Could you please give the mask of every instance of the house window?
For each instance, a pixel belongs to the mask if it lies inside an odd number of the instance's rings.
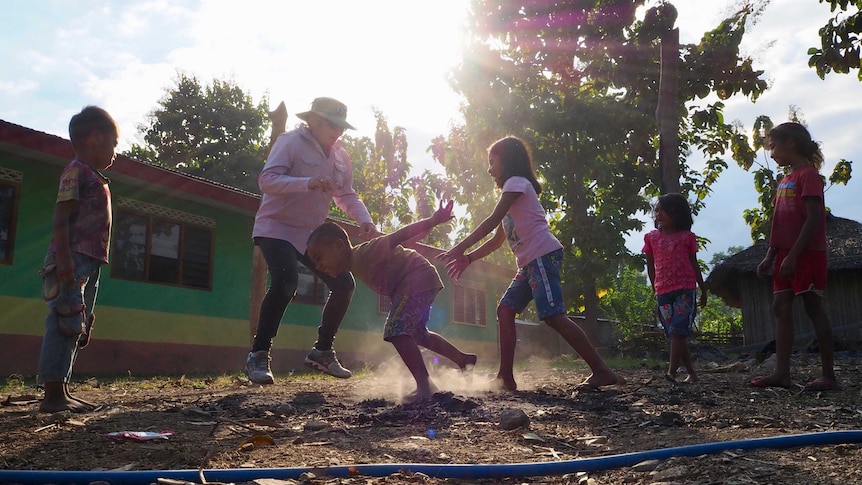
[[[486,326],[486,307],[485,302],[486,298],[484,290],[458,285],[453,285],[453,308],[454,312],[453,319],[454,323],[459,323],[482,326]]]
[[[296,293],[296,300],[302,303],[320,305],[324,305],[329,294],[329,290],[325,283],[320,279],[310,270],[300,263],[298,266],[298,281]]]
[[[12,265],[16,223],[18,210],[18,202],[20,183],[23,177],[23,173],[0,167],[0,264]]]
[[[392,303],[390,298],[386,295],[378,294],[378,308],[377,310],[378,314],[388,314],[391,310]]]
[[[125,210],[117,210],[114,219],[113,249],[111,255],[111,275],[115,278],[166,284],[201,289],[212,289],[213,232],[211,228],[199,227],[187,222],[169,219],[155,215],[139,213]],[[170,215],[169,211],[163,211],[166,215]]]

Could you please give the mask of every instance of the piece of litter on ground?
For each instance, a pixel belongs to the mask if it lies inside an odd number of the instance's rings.
[[[107,438],[121,440],[126,439],[138,441],[145,441],[159,439],[167,439],[174,434],[173,431],[150,432],[140,431],[123,431],[119,432],[111,432],[106,435]]]
[[[276,446],[274,439],[269,435],[256,435],[240,443],[239,448],[247,451],[251,449],[258,448],[265,446]]]
[[[272,420],[257,418],[247,418],[249,419],[244,419],[237,421],[244,424],[252,425],[256,425],[274,428],[283,428],[282,425]]]
[[[526,441],[535,442],[545,442],[546,440],[537,434],[533,432],[527,432],[522,435],[522,436]]]
[[[59,426],[55,423],[51,423],[51,424],[44,426],[41,427],[34,430],[34,433],[36,433],[49,429]]]
[[[9,396],[4,400],[2,401],[2,405],[7,406],[23,406],[33,404],[39,401],[35,395],[31,395],[27,395]]]

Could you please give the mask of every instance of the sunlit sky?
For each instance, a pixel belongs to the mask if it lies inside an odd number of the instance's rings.
[[[418,170],[433,166],[426,149],[432,137],[446,133],[451,122],[459,120],[459,99],[446,82],[451,68],[460,61],[460,30],[468,4],[466,0],[415,1],[411,0],[219,1],[208,1],[6,0],[0,22],[4,41],[0,45],[0,118],[38,130],[66,137],[68,118],[88,103],[103,106],[113,114],[121,126],[120,150],[142,140],[137,127],[170,86],[178,69],[207,81],[231,77],[257,101],[268,93],[272,107],[283,100],[290,114],[288,127],[299,121],[292,114],[306,110],[314,96],[332,96],[348,104],[348,119],[357,129],[354,135],[373,136],[375,125],[372,106],[384,112],[391,127],[402,126],[407,130],[410,163]],[[862,171],[862,144],[856,139],[862,114],[862,84],[852,75],[832,75],[822,82],[807,65],[807,48],[818,45],[817,29],[830,17],[829,7],[812,0],[773,0],[743,41],[746,53],[755,55],[757,68],[764,69],[771,88],[755,105],[743,98],[727,101],[727,117],[749,127],[759,114],[769,115],[776,123],[786,119],[789,105],[799,106],[815,139],[822,142],[827,161],[825,173],[841,158],[857,161]],[[720,179],[692,230],[712,241],[701,258],[735,245],[750,245],[747,227],[742,220],[742,210],[757,205],[751,176],[733,165]],[[682,43],[696,43],[703,32],[715,26],[730,7],[722,1],[676,0]],[[827,203],[836,215],[862,220],[859,174],[848,186],[834,186],[827,194]],[[642,233],[627,236],[629,249],[640,252]]]

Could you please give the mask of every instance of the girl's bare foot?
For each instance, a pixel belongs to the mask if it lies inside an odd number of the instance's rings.
[[[517,391],[517,384],[513,377],[502,377],[498,375],[496,378],[489,382],[490,390],[500,390]]]
[[[790,388],[792,384],[791,380],[789,376],[781,376],[769,375],[767,376],[758,376],[754,377],[749,381],[749,385],[756,388],[767,388],[771,387]]]
[[[580,390],[597,390],[601,387],[619,385],[625,385],[626,383],[624,378],[607,369],[608,370],[597,371],[592,374],[576,388]]]

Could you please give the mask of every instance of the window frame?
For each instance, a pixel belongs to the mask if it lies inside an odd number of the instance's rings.
[[[452,319],[453,323],[478,327],[487,327],[487,293],[485,289],[474,286],[455,283],[452,288]],[[468,311],[468,295],[472,305],[472,310],[474,317],[473,321],[467,321]],[[459,298],[463,300],[459,313]]]
[[[323,280],[319,278],[316,274],[301,263],[297,263],[297,268],[299,281],[304,277],[311,277],[313,282],[311,286],[312,290],[311,295],[301,291],[307,287],[302,285],[298,282],[296,291],[295,300],[298,303],[309,305],[324,306],[330,292],[328,287]]]
[[[14,251],[16,236],[16,231],[18,214],[20,210],[21,178],[23,174],[16,172],[8,174],[4,172],[0,174],[0,191],[7,192],[7,188],[10,195],[10,210],[7,218],[0,214],[0,235],[5,229],[5,236],[6,246],[4,253],[0,259],[0,264],[5,265],[12,265],[14,258]],[[12,177],[12,175],[17,175],[17,177]]]
[[[377,294],[377,313],[381,315],[387,315],[390,313],[392,305],[391,299],[386,295],[381,294]]]
[[[209,227],[171,216],[171,211],[165,209],[164,214],[138,210],[133,207],[117,207],[115,211],[112,231],[111,254],[111,278],[121,280],[207,291],[212,291],[215,254],[215,227]],[[145,227],[142,254],[142,268],[134,271],[141,271],[140,276],[122,272],[122,264],[130,258],[120,259],[118,245],[131,242],[132,234],[123,240],[117,234],[121,224],[118,223],[123,216],[136,219],[140,223],[142,219]],[[160,225],[167,228],[178,228],[176,239],[176,278],[171,280],[159,279],[154,272],[154,258],[164,258],[169,266],[171,257],[153,253],[154,227]],[[190,230],[205,232],[209,237],[208,257],[205,284],[189,284],[189,276],[185,271],[192,262],[187,251],[191,239]],[[157,245],[158,251],[170,251],[171,236],[167,236],[169,246]],[[141,248],[134,248],[135,252]],[[129,228],[135,224],[129,224]]]

